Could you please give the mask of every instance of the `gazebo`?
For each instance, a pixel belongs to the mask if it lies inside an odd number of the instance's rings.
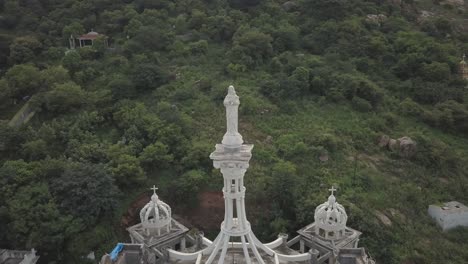
[[[76,38],[72,35],[71,35],[69,40],[70,48],[71,49],[75,49],[76,47],[76,40],[78,40],[79,46],[80,47],[92,46],[94,45],[94,41],[98,38],[102,38],[104,41],[106,47],[108,47],[108,38],[107,36],[91,30],[91,31]]]

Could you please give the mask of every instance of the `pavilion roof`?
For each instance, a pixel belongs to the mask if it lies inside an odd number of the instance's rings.
[[[78,37],[79,40],[94,40],[99,37],[106,37],[105,35],[97,33],[98,32],[92,31],[90,32],[89,32]]]

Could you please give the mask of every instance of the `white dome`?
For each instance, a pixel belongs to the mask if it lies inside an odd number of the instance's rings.
[[[159,236],[162,228],[166,228],[169,232],[171,223],[171,207],[162,201],[161,201],[156,193],[157,188],[153,186],[153,190],[154,192],[149,203],[144,206],[140,212],[140,218],[143,228],[147,230],[148,232],[157,231]]]
[[[344,236],[346,227],[347,217],[346,211],[342,205],[336,202],[336,199],[333,193],[336,190],[332,187],[330,190],[332,193],[329,197],[327,202],[320,205],[316,208],[314,217],[315,221],[315,230],[316,234],[325,239],[334,240],[342,238]]]

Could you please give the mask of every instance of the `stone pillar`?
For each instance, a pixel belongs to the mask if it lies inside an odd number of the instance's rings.
[[[310,248],[309,253],[311,256],[310,264],[318,264],[318,261],[319,251],[315,249],[311,249]],[[331,263],[335,263],[333,262],[328,262]]]
[[[278,233],[278,238],[281,238],[282,239],[282,243],[285,245],[287,244],[288,236],[288,234],[284,233],[280,233],[279,235]]]
[[[305,249],[305,244],[303,240],[301,238],[300,243],[300,253],[304,253]]]
[[[181,240],[180,246],[180,250],[182,251],[186,249],[186,239],[184,236]]]

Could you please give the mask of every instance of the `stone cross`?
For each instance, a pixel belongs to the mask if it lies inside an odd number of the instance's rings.
[[[156,194],[156,190],[158,190],[158,189],[154,184],[152,188],[149,189],[153,190],[154,194]]]
[[[463,61],[465,61],[465,59],[466,55],[464,53],[462,57]]]
[[[334,195],[334,191],[338,190],[334,188],[334,187],[333,185],[331,189],[328,190],[331,191],[331,195]]]

